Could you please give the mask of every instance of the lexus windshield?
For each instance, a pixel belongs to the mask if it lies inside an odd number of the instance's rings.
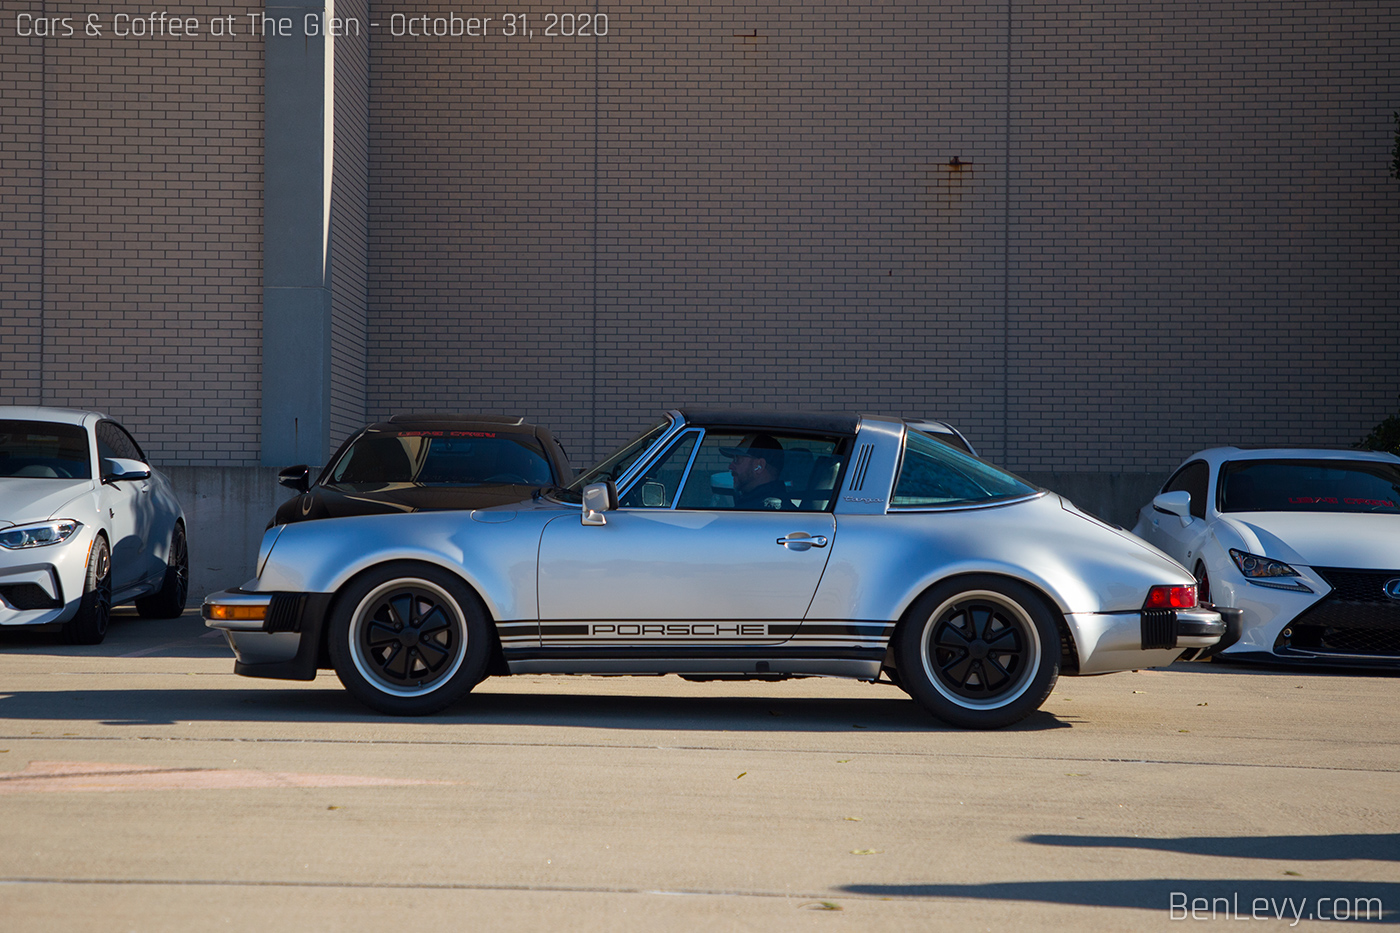
[[[1343,513],[1400,513],[1400,465],[1366,460],[1250,460],[1226,462],[1220,470],[1219,512],[1269,511]]]

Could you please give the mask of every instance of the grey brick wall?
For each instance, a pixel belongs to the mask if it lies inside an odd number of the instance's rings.
[[[532,0],[511,7],[532,17],[536,37],[393,38],[339,41],[334,252],[333,441],[362,419],[414,408],[516,412],[554,426],[580,463],[610,448],[669,404],[793,407],[935,415],[954,421],[991,457],[1034,474],[1160,473],[1196,447],[1222,442],[1349,445],[1400,403],[1400,183],[1386,176],[1400,76],[1400,8],[1390,1],[1176,2],[813,4],[636,3],[610,9],[606,38],[544,38],[544,13],[561,7]],[[103,407],[129,423],[162,464],[243,465],[259,461],[262,45],[253,38],[20,38],[10,4],[0,25],[0,401]],[[358,1],[337,11],[387,24],[392,14],[468,13],[442,0]],[[165,7],[204,19],[261,8],[238,0]],[[52,2],[48,15],[128,12],[128,5]]]
[[[44,270],[42,245],[45,226],[44,208],[45,60],[42,42],[18,43],[5,39],[0,57],[0,196],[4,209],[0,213],[0,398],[11,404],[35,404],[41,396]]]
[[[428,408],[516,412],[551,424],[581,462],[605,451],[671,403],[865,410],[942,416],[958,424],[990,456],[1024,472],[1159,473],[1199,446],[1221,442],[1348,445],[1395,407],[1400,393],[1399,184],[1386,177],[1400,15],[1392,2],[1293,3],[908,3],[856,10],[845,4],[634,3],[610,9],[609,36],[590,40],[540,37],[547,2],[511,5],[534,20],[535,39],[376,37],[372,48],[369,359],[369,414]],[[375,15],[449,15],[450,3],[377,2]]]
[[[0,401],[100,408],[128,423],[157,461],[166,464],[237,464],[257,462],[260,373],[262,45],[250,39],[114,37],[109,28],[115,13],[136,13],[129,4],[54,2],[26,9],[7,3],[0,32],[3,55],[0,157],[4,159],[4,218],[0,238],[4,259]],[[16,16],[23,12],[73,18],[73,37],[28,38],[17,35]],[[242,13],[260,4],[221,2],[163,7],[181,16],[235,15],[242,31]],[[100,38],[83,34],[89,12],[109,26]]]

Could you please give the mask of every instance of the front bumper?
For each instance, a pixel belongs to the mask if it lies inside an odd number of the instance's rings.
[[[1186,649],[1205,648],[1216,645],[1227,632],[1226,620],[1214,609],[1199,607],[1192,609],[1160,610],[1108,613],[1071,613],[1066,616],[1079,654],[1079,674],[1091,674],[1168,665]]]
[[[1400,666],[1400,599],[1389,595],[1384,587],[1400,576],[1400,569],[1297,567],[1301,579],[1313,592],[1297,593],[1250,584],[1234,585],[1232,603],[1243,610],[1238,638],[1226,638],[1215,652],[1226,659],[1275,663],[1394,669]]]
[[[0,549],[0,626],[33,626],[64,622],[75,614],[81,600],[86,577],[88,559],[95,535],[86,527],[67,541],[45,547],[17,550]]]
[[[200,610],[207,626],[223,632],[236,657],[235,672],[243,676],[299,680],[313,680],[319,668],[329,667],[322,634],[333,594],[264,592],[236,588],[207,595]]]

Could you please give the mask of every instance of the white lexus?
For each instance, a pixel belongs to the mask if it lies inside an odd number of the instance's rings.
[[[36,407],[0,407],[0,626],[43,626],[59,629],[70,644],[96,644],[105,638],[112,605],[133,600],[141,616],[170,618],[183,612],[188,588],[188,560],[183,513],[166,477],[151,467],[139,445],[119,424],[96,412]]]
[[[1400,667],[1400,457],[1385,453],[1349,450],[1223,448],[1207,449],[1187,459],[1140,514],[1134,532],[1194,571],[1203,601],[1241,611],[1223,612],[1230,630],[1211,652],[1226,658]]]

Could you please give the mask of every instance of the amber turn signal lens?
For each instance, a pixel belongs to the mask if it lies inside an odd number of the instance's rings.
[[[261,621],[265,619],[267,610],[267,605],[211,605],[208,611],[208,618],[217,621]]]

